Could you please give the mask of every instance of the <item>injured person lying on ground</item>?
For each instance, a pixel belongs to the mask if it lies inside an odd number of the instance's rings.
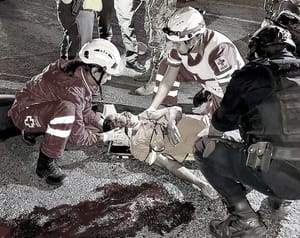
[[[157,110],[153,115],[151,119],[144,119],[129,112],[117,113],[114,109],[109,112],[104,112],[105,118],[103,125],[103,130],[108,131],[114,128],[122,128],[124,131],[124,142],[116,141],[116,144],[124,144],[128,146],[131,154],[137,159],[150,165],[154,164],[167,169],[178,177],[191,183],[193,187],[201,191],[203,195],[211,199],[217,199],[218,195],[212,186],[203,178],[198,177],[188,169],[182,165],[183,161],[192,153],[193,144],[196,139],[198,132],[205,126],[200,116],[183,114],[180,107],[174,106]],[[200,130],[195,130],[195,128],[200,128]]]

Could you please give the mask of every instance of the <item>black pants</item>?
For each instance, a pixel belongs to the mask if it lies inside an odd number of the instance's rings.
[[[105,39],[111,40],[112,36],[112,29],[111,27],[112,17],[114,10],[114,0],[103,0],[102,3],[103,7],[101,12],[97,13],[98,25],[99,37]]]
[[[78,29],[78,26],[76,22],[76,16],[72,15],[72,4],[66,4],[61,1],[59,1],[57,12],[58,16],[58,18],[62,26],[64,31],[64,35],[62,44],[61,49],[61,56],[66,56],[67,53],[68,55],[68,59],[73,59],[77,56],[76,55],[80,48],[80,37]]]
[[[300,162],[272,160],[269,171],[265,172],[258,171],[246,166],[247,153],[247,149],[244,145],[235,143],[229,143],[204,137],[197,140],[194,147],[194,154],[195,158],[199,163],[201,171],[214,188],[215,188],[226,201],[231,204],[245,198],[245,189],[243,184],[250,186],[256,190],[266,195],[282,199],[291,200],[295,200],[300,199]]]

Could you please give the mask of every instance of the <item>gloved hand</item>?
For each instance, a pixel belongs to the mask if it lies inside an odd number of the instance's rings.
[[[123,129],[117,128],[114,129],[107,132],[102,133],[103,135],[103,140],[104,142],[111,141],[115,141],[119,142],[125,140],[129,139],[128,138],[126,134],[125,134]]]
[[[171,145],[175,146],[176,145],[180,142],[181,138],[181,135],[176,125],[176,124],[175,120],[171,120],[168,125],[167,129],[168,133],[168,139]]]
[[[168,108],[169,118],[170,122],[172,120],[179,122],[177,121],[181,120],[182,116],[182,108],[178,106],[173,106]]]
[[[150,107],[143,112],[138,115],[140,120],[157,120],[161,118],[163,116],[168,112],[168,108],[161,109],[157,110],[154,108]]]
[[[199,114],[201,115],[206,114],[209,104],[208,106],[208,102],[205,102],[201,104],[197,107],[193,107],[192,109],[192,112],[195,114]]]
[[[201,119],[205,126],[197,135],[199,138],[204,136],[208,136],[210,127],[210,119],[208,115],[203,115]]]

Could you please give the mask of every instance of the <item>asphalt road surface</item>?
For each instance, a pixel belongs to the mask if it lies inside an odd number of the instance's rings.
[[[106,154],[107,144],[86,148],[78,148],[68,145],[60,164],[68,176],[68,182],[60,188],[49,187],[35,175],[35,168],[42,137],[35,146],[29,147],[24,144],[19,136],[16,136],[0,142],[0,237],[56,237],[123,237],[154,238],[158,237],[179,238],[211,237],[208,230],[208,224],[211,219],[222,218],[226,216],[224,207],[220,199],[212,201],[202,196],[198,190],[159,167],[148,166],[130,157],[124,159]],[[34,75],[38,73],[49,63],[57,59],[59,55],[59,47],[62,37],[62,30],[57,20],[56,11],[56,4],[54,0],[5,0],[0,2],[0,93],[13,93]],[[235,42],[245,58],[248,34],[255,31],[259,26],[264,14],[262,7],[263,1],[246,1],[242,0],[222,1],[211,1],[197,0],[178,3],[178,6],[189,5],[202,8],[207,11],[205,18],[209,27],[225,34]],[[269,229],[266,237],[291,238],[300,237],[299,214],[299,202],[295,201],[279,211],[273,211],[268,207],[265,196],[256,192],[250,192],[248,197],[255,210],[258,210]],[[133,80],[138,77],[147,79],[148,75],[140,75],[125,69],[120,77],[115,77],[110,84],[104,87],[104,102],[117,104],[120,110],[125,109],[138,112],[150,105],[151,96],[143,97],[128,95],[129,91],[143,83]],[[195,85],[183,85],[178,99],[182,105],[190,105],[192,97],[196,91]],[[147,43],[147,34],[142,27],[143,7],[136,14],[138,40]],[[124,51],[117,22],[114,22],[114,41],[122,53]],[[188,161],[183,164],[196,174],[201,176],[195,161]],[[143,60],[147,63],[149,59],[147,54]],[[99,98],[94,100],[100,102]]]

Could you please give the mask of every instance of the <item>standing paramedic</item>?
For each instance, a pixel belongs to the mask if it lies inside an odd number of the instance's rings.
[[[45,133],[42,141],[36,170],[38,176],[45,179],[48,184],[53,185],[62,185],[66,176],[57,164],[57,160],[63,156],[65,148],[67,142],[81,146],[90,146],[107,141],[112,140],[119,135],[119,131],[102,132],[103,117],[101,113],[92,111],[92,94],[100,89],[101,93],[101,85],[111,78],[110,76],[117,72],[120,59],[120,54],[116,47],[109,41],[102,39],[95,39],[82,47],[79,53],[79,60],[72,60],[68,61],[61,59],[47,66],[39,75],[35,76],[29,81],[25,85],[21,90],[17,92],[15,101],[9,113],[15,125],[22,131],[23,137],[29,143],[35,143],[34,138],[34,133]]]

